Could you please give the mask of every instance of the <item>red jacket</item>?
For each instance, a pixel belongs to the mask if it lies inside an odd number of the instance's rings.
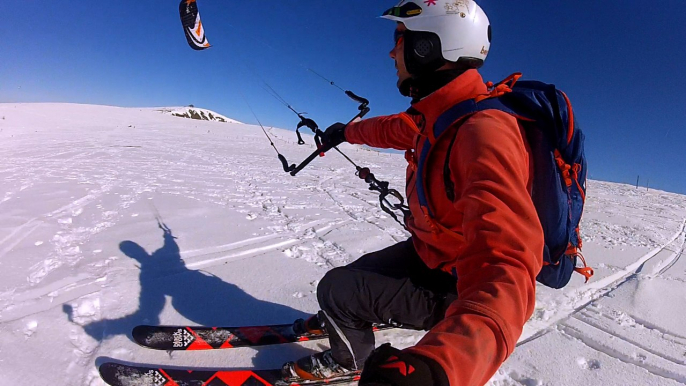
[[[452,386],[484,385],[514,349],[525,323],[533,313],[535,302],[535,278],[541,268],[544,245],[543,232],[530,196],[533,168],[524,131],[514,117],[502,112],[492,110],[476,113],[461,124],[450,155],[449,166],[455,189],[455,200],[451,203],[446,195],[443,174],[443,167],[454,130],[450,129],[435,145],[425,169],[427,195],[437,222],[465,238],[459,239],[445,231],[434,232],[420,209],[415,187],[415,165],[424,140],[439,115],[459,102],[489,93],[477,70],[469,70],[442,88],[414,104],[408,112],[390,116],[373,118],[348,125],[345,135],[350,143],[412,151],[407,172],[407,198],[413,216],[407,221],[416,250],[430,268],[440,268],[449,272],[455,270],[458,277],[458,299],[448,309],[445,319],[428,332],[417,345],[406,350],[432,359],[443,367]]]

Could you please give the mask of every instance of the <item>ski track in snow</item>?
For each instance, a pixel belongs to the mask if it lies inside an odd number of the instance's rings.
[[[40,384],[48,372],[61,374],[57,384],[102,385],[94,365],[102,355],[126,361],[177,365],[273,366],[323,346],[319,343],[258,350],[247,349],[205,353],[202,357],[142,351],[122,336],[110,337],[105,332],[136,309],[143,271],[141,263],[130,259],[120,242],[134,242],[151,255],[162,243],[157,218],[178,238],[180,266],[157,272],[151,282],[173,281],[176,276],[198,274],[207,284],[248,298],[255,307],[274,308],[265,301],[311,312],[316,309],[315,285],[326,270],[345,264],[364,254],[407,238],[406,232],[378,207],[378,196],[353,174],[353,167],[335,154],[319,159],[294,178],[285,174],[259,127],[194,121],[164,116],[152,110],[52,104],[20,105],[0,104],[5,119],[0,134],[0,177],[4,180],[0,195],[0,264],[5,272],[0,289],[0,324],[8,334],[0,342],[0,371],[11,384]],[[564,290],[553,291],[539,287],[536,311],[527,324],[516,351],[489,384],[497,386],[557,384],[556,370],[545,370],[545,355],[532,365],[526,356],[548,351],[562,357],[573,346],[566,369],[571,377],[602,376],[604,371],[644,371],[640,384],[686,384],[686,333],[677,322],[654,317],[652,293],[664,288],[686,288],[684,249],[686,198],[663,192],[642,192],[623,185],[589,181],[589,198],[582,226],[587,261],[598,273],[587,285],[577,278]],[[404,161],[401,156],[375,153],[350,146],[346,151],[399,191],[404,185]],[[311,145],[300,148],[290,139],[293,133],[270,128],[269,132],[290,161],[300,161],[314,149]],[[423,333],[394,330],[378,332],[378,343],[389,341],[401,348],[415,344]],[[186,323],[173,298],[167,295],[157,318],[166,323]],[[43,355],[47,370],[21,379],[16,367]],[[300,271],[272,286],[262,286],[290,268]],[[14,355],[8,354],[18,343],[27,349]],[[95,334],[93,328],[104,321],[104,330]]]
[[[681,226],[679,230],[668,243],[655,249],[624,269],[600,280],[591,283],[581,289],[575,289],[564,294],[565,298],[564,308],[558,308],[554,314],[548,313],[543,317],[529,322],[529,326],[535,327],[531,330],[524,332],[518,344],[525,344],[545,333],[561,320],[568,318],[579,312],[595,300],[613,291],[623,284],[634,275],[641,272],[649,261],[664,252],[669,253],[669,257],[659,263],[670,266],[677,261],[684,249],[685,230],[686,220]],[[658,267],[656,272],[666,271],[663,267]],[[674,246],[676,250],[669,249]],[[532,323],[535,321],[540,323]]]
[[[210,208],[217,208],[244,228],[239,237],[219,239],[179,251],[187,270],[215,270],[227,264],[235,264],[262,256],[275,255],[285,261],[302,261],[325,270],[348,263],[359,255],[360,248],[348,251],[331,236],[375,230],[377,239],[387,244],[405,238],[404,231],[374,204],[375,193],[348,193],[366,187],[361,181],[354,180],[341,186],[335,181],[353,174],[350,167],[324,167],[325,173],[307,170],[295,179],[280,172],[275,155],[268,153],[258,128],[252,127],[251,134],[231,135],[231,129],[245,130],[245,126],[200,123],[143,112],[145,123],[131,124],[109,108],[93,107],[95,117],[110,114],[111,122],[76,117],[84,107],[65,105],[19,106],[25,118],[37,130],[27,130],[25,125],[3,130],[4,146],[0,146],[0,175],[4,182],[0,197],[0,206],[4,214],[0,219],[0,264],[6,266],[11,261],[22,261],[21,268],[0,290],[0,323],[16,331],[25,340],[36,342],[52,328],[40,315],[47,315],[67,323],[68,331],[61,333],[73,354],[72,360],[62,354],[66,373],[88,384],[101,385],[93,364],[97,356],[119,352],[124,359],[131,350],[103,350],[104,342],[83,333],[86,326],[117,314],[107,293],[127,289],[139,282],[138,269],[115,246],[123,239],[136,239],[136,232],[153,230],[152,240],[158,240],[155,214],[176,232],[190,232],[183,222],[174,219],[178,209],[164,203],[173,201],[187,206],[192,219],[197,206],[204,217],[213,217]],[[312,303],[312,294],[321,273],[290,293],[292,298]],[[0,367],[5,360],[6,344],[0,340]],[[313,149],[294,151],[293,159],[303,157]],[[11,113],[16,105],[0,105]],[[202,137],[214,129],[220,134]],[[179,136],[183,131],[192,131],[193,135]],[[196,124],[208,129],[193,130]],[[193,226],[202,224],[194,219]]]
[[[672,331],[633,316],[614,305],[612,299],[621,291],[637,291],[629,287],[637,287],[656,278],[672,280],[663,276],[679,263],[686,247],[686,221],[683,221],[679,230],[667,243],[646,254],[623,270],[576,290],[568,291],[564,295],[565,300],[556,302],[563,307],[548,309],[531,318],[517,346],[535,345],[541,338],[550,333],[557,333],[582,344],[588,348],[622,363],[644,370],[658,378],[671,380],[681,384],[686,384],[686,333]],[[519,379],[517,372],[507,375],[502,368],[492,382],[496,385],[509,385],[508,381],[515,381],[521,384],[541,384],[541,380],[533,378]],[[592,371],[599,370],[602,366],[599,360],[579,357],[576,363],[584,369]],[[682,271],[686,265],[682,263]]]

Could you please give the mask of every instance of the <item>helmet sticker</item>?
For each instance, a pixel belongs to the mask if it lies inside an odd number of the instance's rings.
[[[456,1],[449,2],[445,4],[446,14],[457,14],[461,13],[462,18],[466,16],[465,14],[470,12],[469,6],[470,4],[470,0],[454,0]]]
[[[432,5],[437,5],[436,2],[438,0],[425,0],[424,2],[427,6],[428,7]]]

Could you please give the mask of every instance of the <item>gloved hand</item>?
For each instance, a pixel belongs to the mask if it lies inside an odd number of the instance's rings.
[[[437,386],[448,385],[445,374],[436,363],[437,370],[444,373],[438,375],[442,379],[434,379],[431,368],[427,363],[430,359],[417,356],[394,348],[388,342],[374,350],[366,361],[358,386]]]
[[[346,124],[340,123],[335,123],[327,128],[324,132],[322,136],[322,144],[327,147],[330,148],[337,146],[346,141],[345,134]]]

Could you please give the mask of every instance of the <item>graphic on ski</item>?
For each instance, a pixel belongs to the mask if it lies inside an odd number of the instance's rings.
[[[219,370],[213,371],[207,370],[197,371],[189,369],[169,369],[141,366],[133,366],[107,362],[98,367],[101,377],[108,385],[115,386],[241,386],[313,386],[343,384],[348,384],[359,380],[359,373],[355,373],[344,376],[323,381],[312,381],[300,380],[291,382],[282,380],[282,369],[258,370]]]
[[[283,325],[240,327],[202,327],[180,326],[136,326],[132,333],[134,339],[138,344],[150,348],[162,350],[203,350],[222,349],[240,347],[270,345],[326,338],[329,335],[298,334],[294,333],[292,323]]]
[[[160,350],[207,350],[270,345],[317,340],[327,338],[328,334],[295,333],[292,324],[234,327],[152,326],[142,325],[134,327],[132,333],[133,338],[139,345],[149,348]],[[374,331],[391,328],[391,326],[380,325],[376,327]]]

